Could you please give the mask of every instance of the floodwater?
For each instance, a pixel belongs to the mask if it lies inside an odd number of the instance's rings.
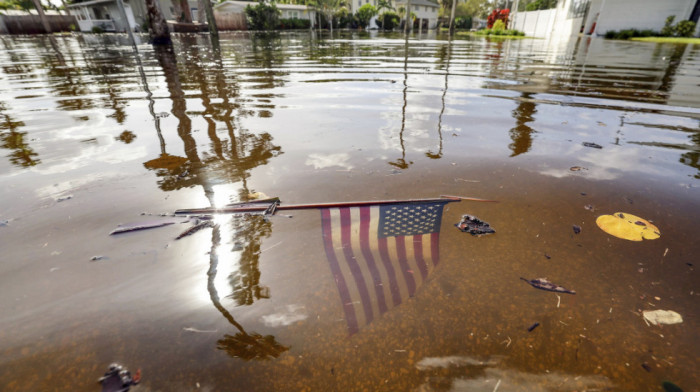
[[[206,35],[176,35],[172,49],[156,49],[142,42],[136,54],[125,36],[66,35],[50,37],[0,37],[0,383],[2,391],[97,391],[97,380],[113,361],[143,373],[138,391],[659,391],[666,380],[687,391],[700,391],[698,236],[700,213],[700,46],[625,42],[573,37],[569,42],[448,37],[427,34],[410,36],[336,32],[335,37],[298,32],[281,34],[225,33],[214,48]],[[283,204],[428,198],[453,195],[499,200],[495,203],[464,201],[446,204],[429,248],[430,269],[416,262],[397,272],[399,284],[386,276],[354,276],[347,266],[366,256],[349,254],[338,234],[319,210],[279,211],[274,217],[217,215],[215,225],[178,240],[174,238],[194,223],[170,216],[176,209],[217,206],[249,199],[254,191],[281,198]],[[618,211],[648,219],[660,229],[660,239],[633,242],[616,238],[597,228],[596,217]],[[476,238],[454,227],[464,213],[488,221],[497,233]],[[684,317],[681,324],[653,326],[644,322],[642,310],[673,310]],[[169,219],[176,224],[111,236],[120,224]],[[547,278],[577,294],[553,293],[532,287],[521,279]]]

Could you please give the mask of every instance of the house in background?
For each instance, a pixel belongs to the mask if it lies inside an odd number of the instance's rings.
[[[611,30],[636,29],[641,30],[648,29],[659,31],[663,28],[667,17],[671,15],[675,16],[674,24],[684,20],[691,20],[697,23],[700,15],[700,0],[590,0],[590,5],[583,33],[600,36]],[[694,33],[697,37],[699,29]]]
[[[428,0],[410,0],[410,12],[414,14],[416,19],[415,19],[414,24],[417,28],[424,29],[433,29],[437,28],[438,22],[438,13],[440,6],[435,2]],[[407,1],[405,0],[395,0],[391,2],[397,10],[400,8],[405,8]],[[405,18],[405,14],[399,16],[403,19]]]
[[[80,31],[89,32],[95,27],[108,32],[123,32],[130,28],[133,32],[144,31],[147,23],[147,12],[144,0],[123,0],[126,17],[125,21],[119,8],[116,0],[90,0],[66,5],[66,10],[77,18]],[[164,17],[168,21],[180,20],[180,15],[175,15],[183,12],[179,0],[159,0],[159,4]],[[197,0],[187,0],[190,15],[195,19],[197,14]]]
[[[228,0],[214,6],[214,13],[219,29],[224,30],[236,30],[245,29],[245,8],[249,5],[254,6],[258,4],[257,2],[247,1]],[[275,3],[275,5],[281,12],[280,17],[284,19],[306,19],[310,20],[311,26],[315,26],[316,18],[316,12],[312,9],[304,5]]]

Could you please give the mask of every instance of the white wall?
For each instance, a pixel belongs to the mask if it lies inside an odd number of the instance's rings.
[[[589,14],[583,33],[589,33],[595,21],[595,34],[603,35],[610,30],[635,29],[649,29],[659,31],[663,28],[666,18],[670,15],[675,15],[674,24],[689,17],[696,0],[591,0]]]

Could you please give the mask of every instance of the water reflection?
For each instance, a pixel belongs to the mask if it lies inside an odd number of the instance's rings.
[[[217,341],[217,348],[224,351],[229,355],[233,357],[245,360],[266,360],[279,357],[284,352],[290,348],[277,342],[274,336],[270,335],[262,335],[254,332],[250,333],[245,331],[242,325],[237,322],[231,314],[221,303],[220,298],[215,283],[219,260],[218,259],[218,254],[221,243],[221,232],[219,226],[215,226],[212,233],[212,244],[210,254],[210,265],[207,274],[207,288],[213,305],[238,332],[234,334],[225,334],[224,337]],[[254,268],[257,272],[258,278],[260,274],[256,263]]]
[[[511,158],[530,151],[533,142],[532,135],[535,131],[528,124],[534,121],[534,114],[537,112],[535,103],[532,99],[533,93],[522,93],[521,97],[518,101],[518,106],[513,110],[512,114],[516,121],[516,126],[509,131],[513,143],[508,146],[512,151]]]
[[[0,121],[0,138],[1,142],[0,147],[11,150],[9,157],[10,162],[16,165],[24,167],[30,167],[38,164],[42,161],[37,158],[38,154],[30,147],[27,140],[27,132],[21,132],[17,130],[25,125],[23,121],[16,121],[6,114],[2,114],[2,121]],[[0,101],[0,112],[5,110],[4,106]]]

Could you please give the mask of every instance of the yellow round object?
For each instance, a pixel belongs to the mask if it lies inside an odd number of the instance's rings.
[[[596,223],[602,230],[609,234],[619,238],[634,241],[638,241],[655,239],[660,237],[660,231],[655,225],[644,219],[631,214],[625,213],[617,212],[611,215],[602,215],[597,218]]]

